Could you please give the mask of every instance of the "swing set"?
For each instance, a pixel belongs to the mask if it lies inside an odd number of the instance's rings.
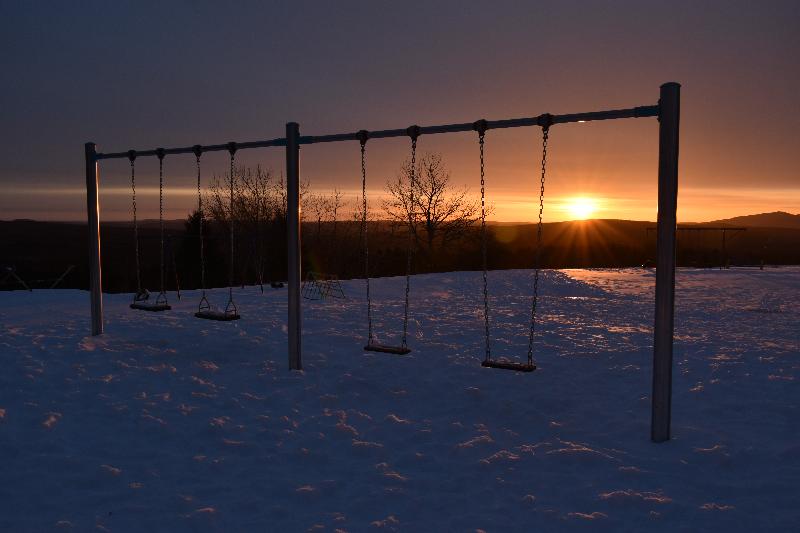
[[[200,229],[201,297],[196,318],[227,321],[241,318],[233,298],[234,268],[234,158],[237,150],[273,147],[284,147],[286,154],[288,269],[288,341],[289,369],[302,370],[300,240],[301,234],[299,160],[300,146],[334,142],[359,141],[361,151],[362,203],[361,226],[367,301],[367,340],[364,350],[402,355],[410,353],[408,342],[409,299],[414,248],[416,162],[417,140],[423,135],[477,131],[479,149],[481,188],[481,254],[483,275],[484,367],[530,372],[536,368],[533,357],[540,275],[547,148],[551,127],[559,124],[630,118],[657,117],[659,124],[658,200],[657,246],[651,439],[657,443],[670,439],[672,361],[673,349],[675,261],[680,85],[672,82],[661,85],[658,104],[615,110],[556,115],[546,113],[534,117],[462,123],[422,127],[415,125],[408,128],[301,137],[298,123],[287,123],[285,137],[261,141],[108,153],[99,153],[94,143],[85,143],[87,199],[89,235],[92,335],[103,333],[100,220],[99,215],[99,161],[126,158],[130,159],[137,288],[131,308],[157,312],[170,310],[164,283],[164,232],[163,207],[164,159],[168,155],[193,153],[196,157]],[[484,150],[486,134],[490,129],[540,126],[542,133],[539,181],[539,206],[527,354],[524,362],[494,359],[491,349],[488,279]],[[409,235],[406,260],[403,326],[399,345],[381,344],[375,341],[369,265],[369,252],[367,236],[366,147],[368,140],[408,136],[411,142],[411,163],[408,218]],[[203,240],[203,208],[200,190],[200,158],[203,153],[225,150],[230,153],[230,242],[229,299],[224,311],[212,311],[206,294]],[[141,284],[136,206],[134,159],[154,155],[159,158],[159,217],[161,242],[159,295],[151,302],[149,293]]]
[[[160,256],[159,270],[160,282],[160,290],[155,300],[151,300],[151,292],[142,287],[140,253],[137,211],[135,162],[138,153],[132,149],[126,153],[130,162],[132,199],[132,225],[133,229],[136,282],[136,290],[130,309],[157,312],[168,311],[172,309],[168,302],[165,286],[165,268],[164,207],[164,197],[163,193],[164,175],[163,161],[166,154],[164,149],[160,148],[155,151],[159,161],[159,220],[160,240],[159,244]],[[233,298],[234,258],[234,232],[233,221],[234,199],[234,168],[236,147],[236,143],[228,143],[230,155],[230,180],[229,207],[231,215],[229,223],[230,231],[229,284],[228,282],[229,298],[224,311],[213,310],[207,298],[205,278],[205,260],[203,230],[204,220],[201,187],[201,156],[204,149],[199,145],[192,146],[192,151],[196,157],[199,228],[199,256],[201,276],[201,297],[195,317],[203,319],[222,321],[238,320],[240,316]]]
[[[542,152],[536,254],[527,356],[527,361],[523,363],[505,360],[494,359],[491,352],[490,319],[488,287],[486,212],[485,183],[485,163],[484,159],[485,135],[489,126],[486,120],[478,120],[471,126],[478,134],[480,165],[481,195],[481,238],[485,348],[485,356],[481,366],[527,372],[535,370],[533,351],[538,297],[542,242],[542,225],[547,146],[552,115],[545,114],[541,123],[542,131]],[[419,126],[413,126],[406,131],[411,139],[411,150],[408,197],[408,237],[403,324],[401,344],[397,346],[375,343],[372,316],[372,301],[370,287],[369,252],[367,234],[368,208],[366,190],[367,177],[366,166],[366,145],[370,135],[367,130],[360,130],[357,134],[361,149],[362,205],[362,214],[361,227],[364,264],[364,275],[366,286],[368,330],[367,343],[363,350],[401,355],[411,353],[407,341],[409,306],[410,280],[415,239],[413,230],[416,214],[414,192],[416,184],[416,156],[417,142],[420,132]]]

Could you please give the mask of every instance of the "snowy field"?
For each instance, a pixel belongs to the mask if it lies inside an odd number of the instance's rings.
[[[348,301],[304,302],[304,372],[287,372],[285,288],[261,294],[257,287],[235,291],[243,319],[231,324],[193,319],[198,293],[186,292],[170,313],[150,314],[128,310],[130,295],[106,295],[107,334],[90,338],[87,293],[69,290],[0,293],[0,531],[423,531],[799,531],[800,525],[800,267],[764,270],[681,270],[678,275],[672,442],[654,445],[649,440],[654,271],[635,270],[569,270],[544,273],[534,374],[480,368],[483,353],[480,272],[423,275],[412,278],[411,354],[403,357],[361,351],[366,328],[363,280],[343,283]],[[494,353],[523,360],[526,351],[531,271],[491,272]],[[377,332],[399,332],[403,278],[375,281]],[[213,302],[224,305],[226,293],[214,290]]]

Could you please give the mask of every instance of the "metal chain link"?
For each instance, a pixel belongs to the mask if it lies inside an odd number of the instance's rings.
[[[197,183],[198,205],[199,229],[199,241],[201,281],[202,296],[205,297],[206,288],[205,279],[205,268],[204,245],[204,233],[203,235],[204,215],[201,188],[201,171],[200,156],[199,153],[196,157]]]
[[[415,133],[412,137],[411,154],[411,170],[409,188],[409,240],[407,254],[405,300],[403,330],[402,343],[402,347],[407,348],[407,342],[408,320],[409,311],[410,277],[412,269],[412,258],[414,246],[414,230],[413,225],[416,219],[414,204],[414,190],[416,183],[416,156],[417,138]]]
[[[174,247],[174,240],[172,237],[168,237],[168,242],[170,249],[171,263],[173,272],[175,279],[175,287],[176,295],[179,301],[181,300],[180,279],[175,256]]]
[[[484,326],[485,324],[485,361],[491,361],[490,337],[489,304],[488,296],[487,249],[486,215],[485,200],[485,168],[484,155],[485,135],[485,131],[479,131],[480,165],[481,205],[481,226],[482,256],[483,282]]]
[[[232,142],[229,146],[230,158],[230,239],[230,256],[229,279],[229,300],[225,312],[228,313],[238,314],[233,298],[234,266],[234,182],[235,178],[234,173],[235,154],[236,148]]]
[[[139,244],[138,229],[137,210],[136,195],[135,172],[135,154],[131,152],[129,155],[131,171],[132,201],[133,223],[135,250],[135,261],[136,277],[137,291],[134,300],[138,300],[142,294],[140,268],[140,259]]]
[[[362,137],[361,142],[361,162],[362,184],[362,238],[364,254],[364,272],[366,283],[367,313],[368,323],[368,345],[373,344],[373,334],[372,311],[370,287],[369,258],[369,253],[367,233],[367,206],[366,183],[366,162],[365,157],[366,137]]]
[[[533,297],[532,301],[529,340],[527,357],[529,366],[533,364],[533,344],[535,332],[536,314],[538,299],[539,276],[541,265],[543,205],[545,187],[547,147],[549,136],[549,126],[542,128],[542,150],[539,203],[539,210],[537,230],[537,247],[535,256]]]
[[[162,150],[158,155],[159,161],[159,213],[160,235],[160,291],[156,301],[157,304],[162,303],[165,305],[167,304],[167,299],[165,287],[165,243],[164,234],[163,201],[163,161],[164,155]]]
[[[234,275],[234,197],[234,171],[235,157],[233,153],[231,153],[230,162],[230,220],[230,252],[231,256],[229,274],[229,287],[232,292],[232,288]]]

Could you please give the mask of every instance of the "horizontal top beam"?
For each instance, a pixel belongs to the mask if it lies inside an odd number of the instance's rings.
[[[483,121],[485,130],[532,126],[542,126],[566,123],[631,118],[657,117],[659,113],[659,104],[625,109],[557,115],[542,114],[534,117]],[[410,136],[413,127],[418,135],[426,135],[459,132],[475,131],[477,123],[482,121],[473,122],[419,127],[413,126],[409,128],[371,131],[366,131],[368,139]],[[300,136],[299,144],[310,144],[347,141],[361,141],[362,135],[358,132],[316,136]],[[277,138],[272,140],[235,143],[237,150],[278,146],[286,146],[286,138]],[[164,155],[195,153],[195,146],[163,149]],[[129,158],[129,151],[112,153],[97,153],[96,159],[106,159]],[[200,147],[203,153],[214,151],[229,151],[230,144],[226,143]],[[160,150],[135,151],[136,157],[157,156]]]
[[[657,117],[659,113],[659,105],[653,105],[617,110],[558,115],[541,114],[535,117],[485,121],[485,130],[532,126],[543,126],[549,124],[556,124],[627,118]],[[417,131],[419,135],[475,131],[477,122],[432,126],[420,126]],[[359,132],[317,136],[300,136],[300,144],[308,144],[357,140],[362,139]],[[366,132],[369,139],[398,137],[409,136],[411,128],[371,131]]]
[[[136,158],[151,156],[158,156],[159,150],[163,150],[164,155],[181,154],[191,154],[195,153],[195,145],[190,147],[157,149],[138,151],[134,151]],[[278,146],[286,146],[286,138],[277,138],[272,140],[241,142],[234,143],[237,150]],[[204,145],[198,145],[202,153],[218,151],[230,151],[231,142],[226,144]],[[100,153],[96,154],[96,159],[106,159],[129,158],[129,151],[124,152],[106,153]]]

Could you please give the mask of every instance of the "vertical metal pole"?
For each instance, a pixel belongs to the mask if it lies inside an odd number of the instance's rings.
[[[99,218],[99,173],[96,155],[96,145],[90,142],[85,144],[86,179],[87,201],[89,258],[90,280],[91,328],[93,336],[103,334],[102,272],[101,267],[101,248]]]
[[[655,304],[654,349],[651,439],[655,442],[663,442],[670,439],[674,314],[674,297],[676,253],[676,220],[678,181],[679,123],[680,109],[680,85],[672,82],[663,84],[660,92],[659,133],[658,212],[657,235],[657,252]]]
[[[288,254],[288,336],[289,366],[290,370],[302,370],[301,321],[301,306],[300,302],[301,294],[301,223],[300,200],[299,157],[299,124],[291,122],[286,124],[286,162],[287,184],[287,222]]]
[[[720,268],[721,270],[725,268],[727,268],[727,260],[726,237],[726,231],[724,228],[722,231],[722,264]]]

